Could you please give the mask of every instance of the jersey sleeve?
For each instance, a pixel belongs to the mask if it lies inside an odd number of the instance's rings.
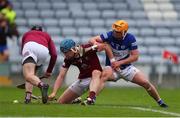
[[[84,53],[82,55],[88,52],[97,52],[96,48],[94,51],[92,48],[93,45],[88,43],[88,44],[81,45],[84,51]],[[86,49],[90,50],[86,52],[85,51]]]
[[[62,66],[64,68],[69,68],[71,64],[71,62],[66,59],[65,58]]]
[[[109,42],[109,39],[111,32],[105,32],[107,33],[100,34],[100,36],[103,42]]]
[[[131,38],[130,42],[130,46],[129,49],[132,50],[138,49],[137,41],[136,40],[134,36],[132,34],[130,40]]]
[[[24,46],[25,34],[24,34],[22,38],[21,45],[21,52],[22,54],[23,46]]]
[[[47,70],[47,72],[51,73],[55,65],[57,58],[57,54],[56,49],[54,43],[50,37],[51,36],[46,35],[49,36],[46,38],[49,38],[48,46],[50,55],[51,56],[49,64]]]

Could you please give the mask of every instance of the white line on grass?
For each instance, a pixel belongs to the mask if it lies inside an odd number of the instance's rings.
[[[161,110],[157,110],[148,108],[139,107],[135,107],[131,106],[133,107],[129,106],[126,107],[122,106],[109,106],[105,105],[104,107],[108,107],[119,108],[127,108],[136,110],[147,111],[158,113],[169,115],[173,116],[180,117],[180,114],[179,113],[169,112]]]
[[[138,110],[145,111],[149,111],[153,112],[160,113],[164,114],[169,115],[180,117],[180,114],[178,113],[169,112],[161,110],[157,110],[148,108],[138,107],[129,107],[127,108]]]

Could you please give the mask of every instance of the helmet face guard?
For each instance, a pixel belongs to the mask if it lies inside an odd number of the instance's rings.
[[[122,32],[123,30],[122,26],[121,26],[114,24],[113,23],[112,28],[113,30],[117,32]]]
[[[114,35],[116,37],[121,38],[125,37],[126,33],[125,31],[118,32],[114,30],[112,31],[115,32]]]

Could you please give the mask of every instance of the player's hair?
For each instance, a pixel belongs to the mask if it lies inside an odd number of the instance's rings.
[[[42,31],[43,31],[42,26],[38,25],[33,25],[31,28],[31,30]]]

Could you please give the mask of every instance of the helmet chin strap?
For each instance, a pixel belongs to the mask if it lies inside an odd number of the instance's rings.
[[[125,33],[123,29],[122,34],[123,38]]]
[[[124,35],[122,36],[123,38],[124,39],[127,33],[126,31],[125,33],[124,29],[122,34]]]

